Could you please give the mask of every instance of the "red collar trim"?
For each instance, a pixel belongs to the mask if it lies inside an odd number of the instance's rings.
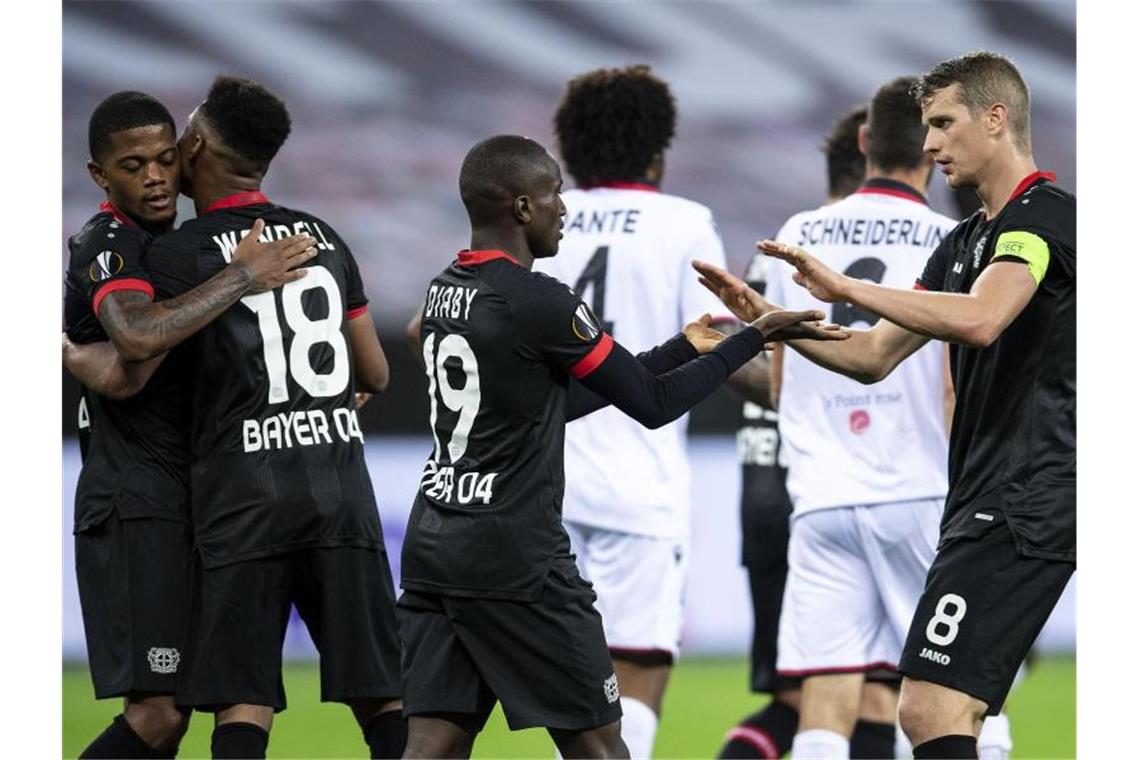
[[[1036,171],[1023,179],[1014,190],[1009,198],[1010,201],[1026,191],[1031,185],[1041,179],[1044,179],[1055,182],[1057,173],[1049,171]]]
[[[479,250],[473,251],[465,249],[460,251],[457,255],[458,264],[462,266],[472,266],[486,263],[493,260],[500,259],[506,259],[515,264],[521,266],[520,262],[512,256],[505,252],[500,250]]]
[[[271,203],[270,199],[259,191],[252,191],[239,193],[222,198],[212,204],[203,210],[202,214],[225,208],[230,208]]]
[[[901,198],[924,205],[928,205],[924,195],[904,183],[886,179],[872,179],[867,181],[855,192],[859,194],[878,194]]]
[[[630,182],[620,181],[618,182],[607,182],[594,185],[585,186],[582,188],[587,190],[599,188],[618,189],[638,190],[650,192],[661,192],[658,186],[643,182]]]
[[[99,207],[100,212],[110,213],[116,221],[132,227],[139,228],[139,226],[135,221],[124,214],[112,204],[108,201],[103,201]]]

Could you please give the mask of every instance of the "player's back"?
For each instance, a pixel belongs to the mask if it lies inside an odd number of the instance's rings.
[[[590,313],[566,286],[550,278],[527,270],[502,251],[464,251],[457,261],[430,282],[424,308],[421,335],[430,402],[430,420],[434,443],[412,511],[402,553],[402,584],[406,588],[450,595],[534,600],[556,554],[568,554],[568,540],[561,524],[565,403],[570,374],[588,371],[591,353],[607,340]]]
[[[689,264],[695,257],[724,266],[724,252],[709,208],[692,201],[657,191],[653,186],[621,184],[562,193],[567,212],[558,255],[537,261],[535,268],[568,284],[589,304],[607,332],[633,352],[643,351],[664,341],[704,312],[726,317],[725,308],[700,285]],[[564,516],[567,520],[624,532],[676,537],[687,535],[690,470],[685,447],[686,416],[657,430],[649,430],[616,409],[607,408],[571,423],[566,432],[566,492]]]
[[[84,464],[77,483],[75,529],[76,533],[98,524],[115,509],[124,519],[155,516],[182,521],[189,520],[189,452],[187,434],[189,418],[181,369],[174,360],[162,364],[143,390],[134,397],[121,401],[110,400],[84,389],[78,412],[78,428]],[[135,290],[153,294],[153,288],[140,267],[140,259],[153,238],[106,202],[77,235],[69,239],[70,259],[66,276],[65,311],[66,330],[72,342],[84,344],[109,340],[96,315],[105,298],[114,291]]]
[[[781,439],[787,450],[789,470],[787,485],[797,513],[826,507],[945,497],[947,448],[944,414],[944,360],[942,343],[930,342],[878,383],[868,386],[820,368],[792,350],[785,351],[779,410]],[[869,180],[860,191],[840,201],[791,217],[777,238],[804,247],[836,271],[892,287],[910,288],[932,250],[954,226],[956,222],[929,209],[922,196],[905,185],[887,180]],[[820,308],[821,304],[791,279],[791,267],[781,263],[775,268],[768,290],[773,301],[789,309]],[[877,322],[877,316],[845,303],[831,304],[828,318],[837,324],[865,329]]]
[[[193,508],[198,542],[207,567],[298,548],[327,545],[375,546],[381,543],[378,516],[363,453],[363,439],[354,405],[352,356],[347,322],[367,309],[357,267],[346,244],[328,224],[304,212],[276,206],[258,193],[220,205],[154,242],[146,261],[161,295],[174,296],[210,278],[228,263],[243,233],[260,217],[267,223],[263,237],[276,239],[307,231],[317,240],[318,256],[308,263],[305,276],[272,291],[246,296],[179,348],[187,354],[194,371],[194,420],[191,433]]]

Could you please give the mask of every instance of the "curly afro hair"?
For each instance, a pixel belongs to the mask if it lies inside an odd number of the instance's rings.
[[[554,118],[554,125],[560,151],[568,172],[582,188],[608,182],[642,180],[655,157],[667,149],[675,133],[676,121],[675,100],[667,84],[652,73],[646,64],[591,71],[570,81]]]
[[[291,132],[291,118],[282,99],[267,88],[251,80],[221,74],[215,79],[207,96],[200,108],[201,113],[229,148],[244,158],[262,167],[267,167]]]

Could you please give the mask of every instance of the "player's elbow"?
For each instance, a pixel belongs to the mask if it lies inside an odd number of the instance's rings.
[[[979,319],[965,326],[959,331],[958,342],[972,348],[986,348],[993,344],[1001,332],[1001,326],[988,319]]]
[[[390,380],[390,373],[386,362],[376,362],[364,367],[356,367],[355,385],[357,390],[375,394],[386,390]]]
[[[167,350],[156,341],[143,334],[131,332],[124,332],[123,334],[112,336],[112,341],[120,357],[126,362],[140,362],[150,360]]]

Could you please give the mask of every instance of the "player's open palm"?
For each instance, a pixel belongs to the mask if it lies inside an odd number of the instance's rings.
[[[757,248],[765,254],[786,261],[798,270],[792,277],[795,282],[808,290],[815,298],[830,303],[846,301],[842,291],[845,277],[829,268],[802,248],[770,240],[764,240],[757,243]]]
[[[711,327],[711,315],[705,314],[695,320],[685,325],[682,329],[682,333],[698,354],[705,354],[717,346],[726,336]]]
[[[844,340],[850,337],[850,333],[838,325],[823,323],[824,313],[818,310],[798,311],[777,310],[769,313],[752,322],[751,326],[759,330],[764,336],[765,343],[800,339],[823,340]]]
[[[306,270],[296,268],[317,255],[314,238],[304,233],[266,243],[259,240],[265,225],[263,220],[259,219],[254,222],[249,234],[245,235],[234,251],[232,261],[244,267],[249,272],[251,279],[250,292],[255,293],[267,291],[304,276]]]
[[[720,267],[700,260],[693,260],[692,265],[700,275],[699,280],[701,284],[717,296],[734,315],[745,322],[752,322],[766,313],[777,308],[767,301],[756,291],[739,278]]]

